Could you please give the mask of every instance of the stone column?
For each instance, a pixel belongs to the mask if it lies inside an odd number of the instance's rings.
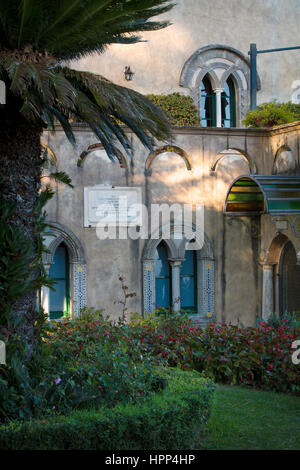
[[[218,88],[214,90],[214,91],[216,95],[216,126],[218,127],[222,127],[222,116],[221,99],[221,95],[224,90],[222,89],[218,89]]]
[[[262,299],[262,316],[263,320],[267,320],[274,312],[274,277],[273,270],[274,264],[263,264],[263,276]]]
[[[180,268],[182,260],[183,259],[171,259],[173,260],[169,260],[171,267],[172,289],[172,299],[173,309],[177,312],[179,312],[181,307],[180,296]]]

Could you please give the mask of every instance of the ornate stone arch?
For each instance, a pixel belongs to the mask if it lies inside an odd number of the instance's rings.
[[[156,294],[155,289],[155,250],[161,241],[165,242],[168,249],[169,260],[172,270],[173,299],[181,296],[178,288],[180,281],[180,266],[185,257],[185,253],[188,243],[196,236],[191,233],[196,233],[196,228],[194,224],[186,227],[191,234],[188,238],[174,239],[174,233],[176,233],[176,224],[170,224],[170,239],[166,239],[158,237],[158,233],[164,228],[161,227],[154,232],[148,240],[144,248],[142,257],[143,275],[143,290],[144,306],[143,304],[144,313],[154,311]],[[214,258],[212,246],[206,234],[204,234],[202,248],[197,251],[197,272],[198,312],[196,316],[203,324],[208,318],[208,316],[214,316],[214,291],[215,287],[214,276]],[[179,229],[182,231],[182,224]]]
[[[223,73],[221,83],[221,87],[224,88],[229,77],[232,77],[233,80],[236,88],[238,89],[236,90],[242,90],[247,89],[247,84],[237,72],[238,72],[237,66],[233,66]]]
[[[145,173],[147,176],[151,176],[152,172],[151,166],[153,162],[154,159],[159,155],[166,152],[172,152],[178,155],[184,160],[186,167],[188,171],[191,171],[192,169],[191,161],[189,155],[184,150],[177,146],[171,145],[166,145],[158,148],[153,152],[150,153],[147,158],[145,165]]]
[[[245,77],[248,85],[250,82],[250,62],[247,56],[246,56],[240,51],[232,47],[220,44],[210,44],[198,49],[188,58],[183,67],[181,74],[179,83],[181,87],[191,88],[196,84],[195,80],[199,73],[205,70],[204,76],[209,71],[213,72],[218,67],[222,66],[228,74],[238,71],[241,71]],[[258,75],[258,82],[257,89],[261,90],[261,83]],[[217,83],[221,84],[221,79],[219,79]],[[239,75],[241,80],[242,76],[243,75]]]
[[[66,227],[56,222],[47,222],[49,229],[46,233],[45,238],[45,244],[50,253],[43,253],[43,260],[44,264],[49,264],[53,263],[53,257],[56,250],[59,245],[63,242],[67,246],[69,253],[70,261],[75,263],[76,262],[84,264],[86,263],[82,246],[78,238],[74,234],[73,232]]]
[[[49,229],[44,236],[44,244],[48,251],[48,253],[43,253],[43,263],[46,270],[49,274],[50,266],[53,262],[53,258],[56,250],[61,243],[64,243],[68,251],[69,256],[70,274],[70,285],[71,315],[75,317],[79,315],[80,311],[86,304],[86,263],[83,249],[79,239],[75,236],[71,230],[56,222],[48,222],[49,226]],[[42,290],[42,304],[46,313],[49,313],[49,289],[45,287]]]
[[[286,244],[290,241],[288,237],[284,234],[280,232],[280,233],[276,235],[276,236],[272,241],[267,252],[265,262],[271,264],[275,264],[279,263],[280,258],[282,250]]]
[[[225,45],[217,44],[212,44],[200,48],[195,51],[184,64],[181,74],[179,85],[189,89],[196,105],[200,108],[200,101],[201,97],[200,88],[201,81],[206,74],[209,74],[212,79],[212,83],[214,90],[223,90],[227,79],[231,75],[234,80],[236,88],[237,114],[237,122],[240,124],[246,113],[249,107],[250,99],[250,61],[243,53],[236,49]],[[261,90],[261,84],[259,76],[257,78],[257,89]]]
[[[177,258],[179,254],[178,248],[172,239],[165,239],[162,237],[158,238],[154,237],[149,239],[146,244],[143,251],[143,260],[154,261],[155,259],[155,252],[158,245],[163,241],[165,242],[168,252],[169,259],[170,258]]]
[[[198,90],[201,86],[201,83],[204,77],[207,75],[211,83],[213,89],[215,89],[220,88],[220,84],[219,79],[214,70],[209,67],[204,66],[194,78],[194,87],[192,88],[197,88]]]

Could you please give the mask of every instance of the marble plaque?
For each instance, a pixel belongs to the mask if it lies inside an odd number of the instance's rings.
[[[142,214],[139,208],[142,202],[142,193],[140,187],[112,187],[100,186],[88,187],[84,188],[84,227],[107,226],[135,226],[142,225]]]

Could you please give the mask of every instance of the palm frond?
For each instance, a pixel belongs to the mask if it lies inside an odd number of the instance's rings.
[[[51,172],[47,177],[54,180],[65,184],[71,188],[75,188],[74,187],[71,183],[72,180],[71,179],[65,172],[61,171],[59,172]]]
[[[168,0],[50,0],[0,0],[0,49],[3,47],[11,49],[23,49],[30,43],[36,51],[47,52],[58,59],[66,60],[79,58],[91,52],[103,52],[108,44],[119,42],[124,43],[131,43],[141,40],[139,33],[166,27],[170,23],[166,21],[147,21],[151,18],[162,14],[170,10],[174,6]]]
[[[37,121],[53,132],[58,121],[70,142],[75,145],[75,138],[71,120],[86,122],[102,144],[111,160],[120,152],[120,145],[130,156],[132,151],[130,141],[121,124],[127,125],[148,149],[152,150],[154,139],[165,141],[171,137],[171,127],[164,113],[146,98],[133,90],[114,84],[101,76],[86,72],[81,72],[58,65],[60,59],[77,57],[93,51],[101,51],[109,44],[115,42],[134,42],[140,39],[136,33],[165,27],[167,23],[163,21],[148,21],[153,17],[170,10],[172,5],[168,0],[38,0],[0,0],[0,51],[0,76],[6,83],[9,100],[14,100],[20,112],[27,120]]]
[[[55,132],[55,123],[59,122],[72,145],[76,143],[70,120],[86,122],[103,145],[109,157],[113,159],[118,150],[118,145],[122,146],[128,155],[131,155],[131,143],[121,126],[122,122],[129,127],[149,150],[153,150],[153,138],[164,141],[171,137],[171,127],[164,113],[145,97],[133,90],[115,84],[100,76],[87,72],[82,72],[63,67],[48,68],[44,65],[21,62],[17,63],[11,58],[0,58],[0,75],[5,78],[9,92],[18,97],[22,103],[20,111],[26,119],[33,121],[42,119],[51,132]]]
[[[74,146],[76,141],[72,128],[69,121],[68,117],[61,113],[55,106],[51,106],[49,109],[50,113],[51,111],[55,117],[60,123],[64,131],[66,136],[71,144]]]
[[[142,140],[143,144],[152,149],[151,139],[148,135],[164,141],[171,137],[171,127],[163,111],[158,108],[144,96],[133,90],[115,84],[100,76],[86,72],[81,72],[69,69],[65,67],[59,69],[63,70],[64,75],[72,84],[76,89],[80,89],[97,108],[98,116],[98,125],[103,129],[109,121],[112,132],[126,150],[126,147],[122,141],[124,137],[124,133],[118,124],[118,120],[125,124]]]

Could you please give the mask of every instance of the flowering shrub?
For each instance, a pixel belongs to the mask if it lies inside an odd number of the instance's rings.
[[[300,393],[300,373],[299,366],[293,364],[291,358],[293,351],[291,347],[293,341],[300,338],[300,329],[290,329],[287,319],[281,326],[274,328],[261,321],[257,328],[245,328],[238,325],[232,325],[210,324],[204,331],[185,317],[180,322],[180,317],[173,319],[169,316],[153,320],[150,315],[150,320],[147,325],[147,319],[136,321],[133,336],[140,341],[143,350],[167,361],[170,366],[179,365],[183,368],[194,369],[204,372],[215,381],[230,384],[243,384],[267,390],[296,393]]]
[[[115,324],[98,316],[99,320],[93,322],[84,320],[90,316],[87,310],[79,321],[66,321],[54,323],[44,336],[44,346],[31,364],[30,386],[26,388],[26,393],[22,394],[22,385],[17,390],[10,384],[9,375],[10,367],[4,367],[0,372],[0,420],[26,418],[57,414],[65,414],[76,409],[96,409],[104,405],[110,407],[123,403],[136,403],[164,386],[153,371],[153,366],[159,362],[155,358],[142,353],[138,342],[130,342],[127,335],[126,328],[123,324]]]
[[[299,369],[291,360],[292,351],[291,346],[296,337],[296,332],[285,326],[275,329],[261,322],[257,328],[242,328],[238,326],[210,325],[200,338],[200,347],[194,351],[192,360],[195,368],[204,370],[217,381],[233,384],[244,384],[259,388],[281,392],[300,392]]]
[[[287,312],[283,313],[280,317],[274,314],[270,315],[268,319],[266,321],[266,326],[269,326],[275,329],[280,328],[283,326],[287,327],[287,326],[291,328],[292,330],[299,329],[300,327],[300,311],[296,311],[292,313]],[[263,322],[263,319],[257,318],[257,325],[261,322]]]
[[[194,343],[194,339],[196,335],[201,333],[201,329],[193,327],[192,322],[187,315],[173,313],[161,308],[159,308],[159,315],[151,314],[146,315],[144,318],[136,314],[131,317],[132,338],[136,341],[139,341],[142,352],[149,354],[167,362],[171,366],[181,365],[185,368],[190,362],[190,357]]]
[[[104,318],[99,310],[93,320],[93,311],[86,310],[79,320],[56,322],[44,335],[44,344],[39,354],[32,363],[27,386],[24,374],[19,376],[19,384],[9,382],[9,367],[0,368],[0,420],[69,413],[75,409],[107,407],[125,403],[137,403],[168,384],[155,372],[157,366],[164,365],[202,372],[213,381],[229,384],[241,384],[267,390],[300,394],[299,366],[292,363],[292,342],[300,338],[300,327],[293,329],[287,319],[274,327],[260,321],[257,328],[245,328],[239,325],[210,324],[205,330],[184,315],[159,309],[159,315],[133,315],[129,323],[125,322],[123,317],[116,323]]]
[[[129,324],[122,320],[117,323],[107,320],[86,321],[58,323],[48,339],[48,345],[52,360],[46,362],[54,365],[53,373],[62,379],[62,383],[57,387],[53,386],[57,393],[63,386],[73,380],[86,390],[86,399],[91,403],[90,397],[96,395],[98,400],[113,404],[128,400],[134,402],[148,393],[156,382],[152,372],[153,365],[165,364],[169,366],[179,366],[183,369],[194,369],[205,374],[215,381],[233,385],[242,384],[271,391],[300,393],[300,367],[293,364],[291,358],[293,351],[291,347],[293,341],[300,338],[300,328],[292,329],[287,319],[273,327],[261,321],[256,328],[246,328],[239,325],[211,324],[205,329],[201,328],[185,315],[160,309],[158,314],[149,314],[144,317],[136,314],[132,316]],[[75,390],[64,399],[66,403],[71,400],[73,407],[79,398]],[[58,398],[53,395],[53,404]]]

